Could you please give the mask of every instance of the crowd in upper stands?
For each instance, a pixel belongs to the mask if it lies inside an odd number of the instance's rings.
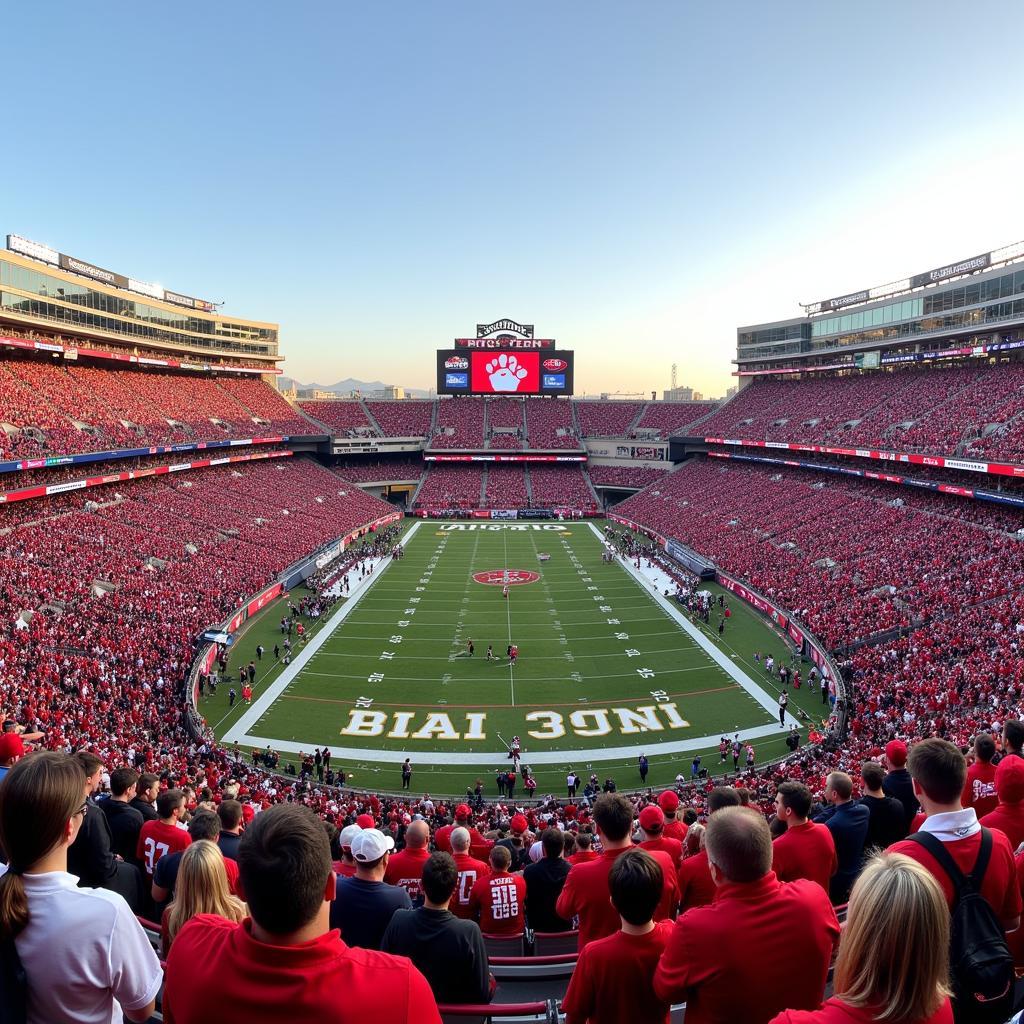
[[[58,364],[35,359],[6,359],[0,363],[0,458],[28,458],[49,453],[75,453],[275,434],[307,434],[319,432],[311,422],[301,418],[281,396],[262,381],[226,375],[214,377],[194,373],[103,368],[77,363]]]
[[[939,454],[976,456],[993,460],[1022,461],[1024,454],[1024,365],[1014,364],[944,369],[908,369],[843,376],[828,375],[797,381],[760,380],[742,390],[699,425],[703,436],[850,445]]]

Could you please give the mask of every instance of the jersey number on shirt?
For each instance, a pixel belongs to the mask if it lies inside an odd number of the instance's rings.
[[[469,903],[471,891],[477,879],[477,871],[461,871],[458,876],[458,903],[463,906],[467,906]]]
[[[146,866],[148,874],[153,875],[155,870],[155,866],[161,857],[168,853],[170,848],[168,844],[158,842],[151,838],[145,839],[145,856]]]
[[[491,887],[492,900],[491,911],[494,921],[511,919],[519,916],[518,894],[515,885],[503,884]]]

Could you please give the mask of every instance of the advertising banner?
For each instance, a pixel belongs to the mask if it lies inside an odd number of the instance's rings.
[[[490,518],[494,520],[515,520],[518,516],[518,511],[514,509],[509,510],[491,510],[490,514]]]

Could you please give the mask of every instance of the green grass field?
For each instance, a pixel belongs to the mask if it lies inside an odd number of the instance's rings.
[[[717,737],[737,732],[756,746],[758,764],[786,752],[776,710],[777,688],[753,658],[754,650],[790,660],[785,643],[761,618],[734,599],[724,637],[717,637],[717,608],[709,628],[679,623],[648,581],[635,579],[621,564],[601,561],[602,541],[586,522],[539,530],[532,524],[420,524],[408,527],[406,557],[376,570],[372,583],[314,626],[288,669],[268,655],[280,636],[281,605],[273,605],[248,624],[232,650],[230,668],[235,676],[261,641],[269,652],[260,665],[253,705],[228,708],[226,685],[200,707],[221,739],[247,750],[269,744],[287,757],[327,744],[349,773],[350,785],[386,790],[399,788],[401,760],[412,758],[415,790],[459,794],[480,777],[494,794],[494,770],[507,765],[507,743],[517,734],[541,792],[561,792],[567,768],[614,777],[622,789],[640,785],[636,759],[645,752],[652,764],[648,784],[662,784],[689,770],[695,752],[712,772],[721,771]],[[537,581],[503,587],[476,582],[474,573],[536,573]],[[791,693],[790,711],[804,708],[816,723],[824,712],[818,694]],[[519,645],[519,663],[511,667],[505,653],[510,641]],[[497,658],[489,663],[484,653],[491,643]]]

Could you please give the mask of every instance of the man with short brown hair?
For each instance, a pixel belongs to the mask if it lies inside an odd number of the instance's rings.
[[[838,865],[834,841],[828,828],[809,820],[813,795],[805,784],[794,781],[785,781],[779,787],[775,802],[777,819],[786,824],[786,830],[773,843],[773,870],[780,881],[792,881],[803,878],[816,882],[828,893],[831,876],[836,872]]]
[[[932,873],[938,881],[951,908],[954,900],[954,887],[948,875],[930,850],[937,841],[965,875],[971,873],[981,853],[983,830],[991,836],[991,854],[980,888],[981,895],[987,900],[1006,931],[1012,931],[1019,926],[1022,905],[1012,847],[1005,834],[997,829],[983,829],[973,808],[965,809],[961,806],[961,797],[966,776],[966,762],[959,750],[949,742],[934,737],[916,743],[910,752],[909,763],[915,794],[927,816],[920,828],[918,838],[911,837],[890,847],[890,852],[905,854],[920,863]]]
[[[654,976],[654,993],[668,1003],[686,1001],[687,1024],[765,1024],[784,1009],[816,1009],[821,1003],[831,959],[839,937],[839,925],[826,893],[817,883],[804,879],[781,883],[771,870],[773,844],[765,818],[742,807],[725,807],[709,818],[705,837],[708,860],[717,891],[713,904],[687,911],[677,921]]]
[[[633,819],[633,805],[623,794],[607,793],[600,796],[595,803],[593,817],[603,848],[602,856],[592,861],[576,864],[571,868],[556,904],[556,914],[569,921],[576,914],[579,918],[579,950],[583,949],[588,942],[613,934],[619,928],[619,917],[610,901],[608,877],[615,860],[633,845],[630,836]],[[649,852],[661,864],[663,873],[663,899],[655,913],[656,920],[669,916],[677,899],[678,891],[674,867],[669,856],[661,851]]]
[[[165,1019],[174,1024],[204,1024],[209,1021],[337,1020],[342,999],[346,1015],[353,1020],[369,1019],[407,1024],[441,1024],[436,1002],[423,975],[405,958],[347,947],[329,926],[329,907],[335,893],[329,842],[322,823],[311,810],[298,804],[281,804],[259,814],[242,838],[239,850],[241,881],[251,916],[238,925],[215,915],[197,915],[176,935],[168,960],[163,1000]]]

